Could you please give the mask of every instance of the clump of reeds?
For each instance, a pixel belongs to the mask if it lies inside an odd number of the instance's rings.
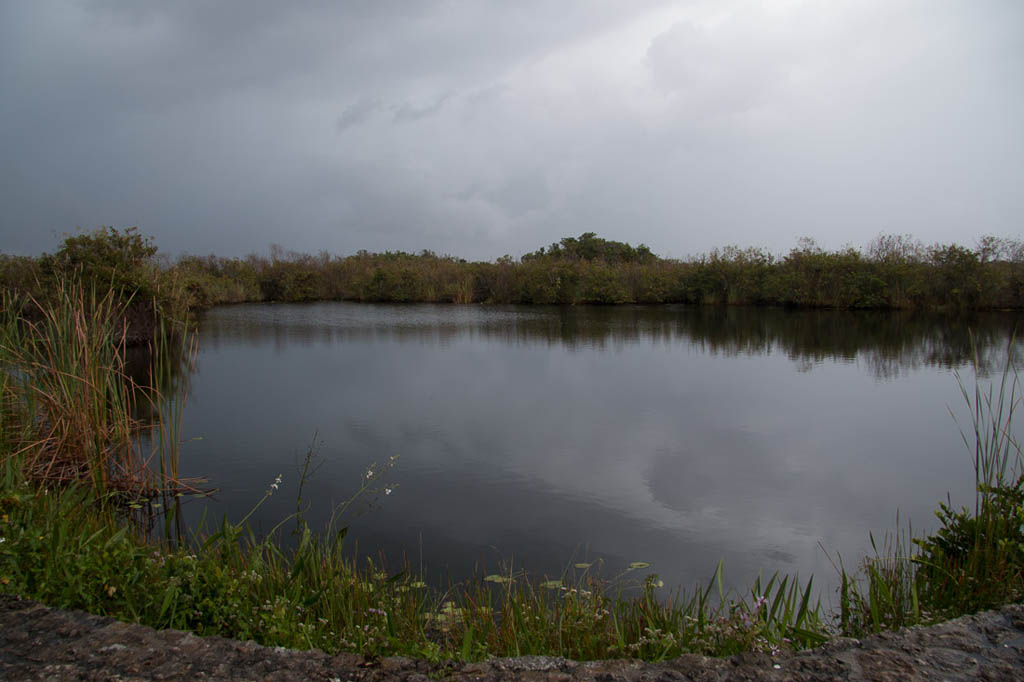
[[[888,534],[880,551],[872,536],[873,557],[866,558],[860,575],[842,573],[840,625],[844,633],[855,635],[914,624],[934,622],[1010,602],[1024,597],[1024,453],[1014,434],[1014,415],[1022,400],[1018,374],[1013,363],[1013,341],[1011,337],[1001,378],[985,387],[978,376],[978,360],[974,360],[975,378],[973,389],[967,387],[958,372],[956,378],[970,415],[969,426],[961,428],[961,435],[972,456],[975,473],[975,509],[956,509],[948,502],[940,502],[936,515],[941,524],[935,534],[915,538],[911,529]]]
[[[1024,398],[1013,361],[1011,338],[1004,370],[998,383],[991,382],[986,389],[977,378],[973,390],[968,390],[957,374],[962,394],[970,412],[970,426],[960,429],[964,442],[973,453],[976,478],[974,512],[964,507],[957,511],[949,503],[942,503],[936,513],[942,525],[934,535],[914,541],[921,551],[917,559],[919,579],[924,596],[935,609],[948,614],[968,613],[1024,597],[1024,455],[1013,431],[1015,413]]]
[[[126,328],[124,310],[129,303],[112,290],[100,293],[72,279],[58,281],[54,296],[42,304],[33,299],[19,300],[14,294],[4,291],[0,319],[0,423],[4,440],[0,455],[9,466],[15,464],[27,479],[47,486],[87,480],[97,491],[147,494],[164,487],[177,474],[173,438],[156,438],[158,463],[142,451],[139,435],[159,422],[143,422],[139,413],[161,411],[162,399],[154,385],[140,387],[125,372]],[[139,410],[143,402],[151,409]]]
[[[859,573],[848,574],[840,563],[841,582],[840,589],[840,610],[838,617],[839,631],[845,635],[858,636],[868,633],[875,633],[930,621],[933,613],[922,608],[919,593],[917,551],[912,539],[913,533],[909,528],[905,531],[901,528],[897,517],[897,530],[885,534],[881,542],[877,542],[873,534],[869,534],[873,554],[862,560]]]

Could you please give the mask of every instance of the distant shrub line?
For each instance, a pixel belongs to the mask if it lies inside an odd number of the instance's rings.
[[[851,309],[1024,309],[1024,241],[985,236],[972,249],[955,244],[926,246],[906,235],[880,235],[865,249],[824,250],[805,238],[785,256],[776,256],[763,249],[728,247],[683,260],[659,258],[646,247],[602,239],[591,233],[568,238],[515,260],[507,255],[492,262],[472,262],[427,251],[416,254],[401,252],[308,255],[272,247],[269,256],[251,255],[245,258],[183,256],[175,262],[158,265],[155,247],[132,227],[123,231],[105,228],[67,238],[57,254],[31,258],[0,255],[0,287],[24,290],[39,289],[75,268],[103,286],[121,287],[164,311],[203,308],[225,303],[327,301],[543,304],[646,304],[669,303],[811,307]]]

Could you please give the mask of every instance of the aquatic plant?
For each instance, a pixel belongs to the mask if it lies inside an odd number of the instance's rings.
[[[961,429],[962,438],[973,459],[975,475],[975,509],[954,509],[950,502],[940,502],[936,514],[941,526],[933,534],[917,538],[910,527],[887,535],[880,550],[871,536],[874,555],[864,560],[861,570],[851,575],[839,564],[842,579],[840,625],[844,633],[855,635],[909,625],[933,622],[1017,600],[1024,596],[1024,455],[1014,433],[1014,415],[1022,400],[1011,337],[1001,378],[985,386],[975,355],[973,387],[969,388],[957,371],[956,378],[971,419],[968,427]]]
[[[87,479],[97,491],[150,495],[177,485],[177,429],[185,387],[161,393],[159,385],[172,385],[172,343],[191,343],[167,334],[155,342],[149,382],[141,386],[126,373],[127,328],[122,312],[132,302],[111,288],[100,294],[77,278],[58,281],[52,297],[45,303],[4,290],[0,318],[0,427],[4,436],[0,458],[21,468],[26,478],[46,487]],[[142,435],[156,448],[153,452],[144,452]]]

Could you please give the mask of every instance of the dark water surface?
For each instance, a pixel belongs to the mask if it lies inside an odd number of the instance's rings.
[[[362,555],[384,553],[396,568],[404,555],[433,579],[466,577],[479,565],[493,571],[504,562],[556,577],[571,562],[603,558],[608,577],[634,561],[650,562],[668,586],[705,581],[724,558],[727,583],[745,587],[758,572],[796,572],[830,584],[835,575],[819,543],[851,563],[868,549],[868,533],[893,528],[897,512],[922,530],[933,527],[935,504],[949,494],[955,504],[973,504],[973,464],[948,409],[965,414],[954,368],[973,386],[968,328],[974,332],[982,356],[997,372],[1018,315],[998,314],[959,318],[895,314],[675,307],[506,307],[326,303],[289,305],[245,305],[211,310],[202,321],[198,364],[184,418],[183,473],[204,477],[220,491],[204,510],[211,519],[243,517],[280,473],[283,485],[251,518],[264,530],[295,510],[300,461],[317,433],[319,468],[304,488],[309,521],[323,524],[333,505],[350,497],[369,466],[400,458],[380,484],[394,488],[371,509],[352,509],[344,520]],[[204,509],[195,502],[186,510],[193,523]]]

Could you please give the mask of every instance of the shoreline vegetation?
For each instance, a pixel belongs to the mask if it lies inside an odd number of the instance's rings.
[[[153,335],[159,320],[183,320],[188,312],[230,303],[330,301],[591,305],[668,303],[846,309],[963,311],[967,310],[1024,309],[1024,241],[987,235],[979,238],[974,249],[955,244],[926,245],[908,235],[880,235],[863,249],[822,250],[812,239],[802,238],[786,255],[773,254],[764,249],[730,246],[680,260],[658,257],[646,246],[603,239],[592,233],[567,238],[516,259],[506,255],[492,262],[473,262],[428,251],[371,253],[363,251],[347,256],[295,253],[274,245],[267,256],[253,254],[243,258],[183,255],[173,262],[157,253],[157,247],[136,228],[103,228],[66,236],[57,252],[34,257],[0,254],[0,289],[27,294],[42,302],[50,298],[57,282],[77,273],[85,283],[130,295],[128,343],[140,343]]]
[[[298,482],[297,511],[267,535],[257,536],[244,519],[188,532],[174,525],[174,511],[200,484],[178,479],[180,409],[187,387],[172,368],[190,357],[193,339],[179,324],[201,287],[185,277],[191,260],[164,267],[155,263],[155,247],[135,232],[106,229],[68,239],[55,256],[3,260],[3,309],[0,313],[0,591],[133,622],[288,647],[357,652],[369,656],[404,655],[436,661],[536,654],[582,659],[626,657],[660,660],[691,652],[712,655],[808,648],[837,635],[857,636],[908,625],[933,623],[1024,597],[1024,458],[1011,430],[1021,395],[1009,350],[1004,373],[991,385],[960,383],[972,419],[961,431],[977,471],[974,509],[937,508],[940,530],[923,538],[901,528],[873,543],[875,554],[849,565],[834,557],[841,579],[837,611],[821,605],[812,580],[780,575],[760,579],[743,594],[724,590],[723,565],[709,566],[711,580],[690,590],[667,592],[655,568],[637,561],[622,575],[603,577],[598,562],[569,565],[561,576],[532,576],[513,566],[444,588],[426,585],[409,566],[392,567],[348,552],[343,504],[327,528],[314,530],[303,521],[302,476]],[[977,287],[939,276],[950,263],[940,259],[917,263],[906,271],[951,288],[945,300],[935,290],[918,300],[906,288],[900,301],[1017,308],[1005,298],[1020,266],[1002,245],[998,258],[951,246],[941,250],[977,276]],[[519,263],[483,264],[525,278],[533,272],[615,272],[644,267],[646,249],[599,240],[599,244],[641,259],[600,262],[544,251]],[[129,372],[125,349],[132,341],[133,305],[151,317],[151,361],[147,371]],[[384,490],[389,463],[370,467],[349,501]],[[424,265],[445,261],[456,270],[479,266],[438,257],[391,255],[350,257]],[[303,273],[296,259],[269,259],[264,273]],[[226,287],[253,284],[240,275],[207,275]],[[794,272],[789,256],[781,263],[739,272]],[[706,269],[709,265],[654,262],[652,268]],[[819,302],[835,294],[820,284],[810,290]],[[594,240],[584,235],[557,248],[570,250]],[[255,505],[282,491],[279,477]],[[841,255],[807,252],[824,264]],[[713,300],[720,303],[741,302],[730,294]],[[328,259],[321,274],[334,272]]]

